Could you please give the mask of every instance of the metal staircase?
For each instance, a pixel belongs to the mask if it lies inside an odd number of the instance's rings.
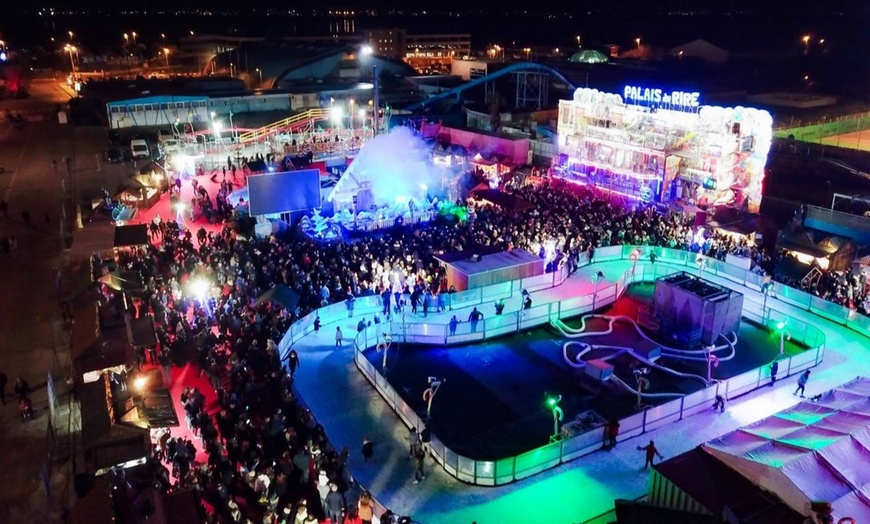
[[[300,128],[329,118],[330,113],[328,109],[311,109],[306,111],[256,129],[242,133],[238,137],[238,144],[243,145],[264,139],[288,130]]]

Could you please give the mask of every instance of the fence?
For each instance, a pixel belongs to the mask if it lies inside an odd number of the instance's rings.
[[[597,249],[593,263],[635,259],[655,254],[657,262],[638,261],[615,281],[603,286],[590,296],[577,297],[540,304],[526,311],[519,311],[483,319],[477,323],[461,323],[453,333],[448,325],[426,322],[398,321],[382,325],[396,342],[445,345],[472,342],[519,332],[548,323],[552,320],[581,315],[615,302],[631,283],[654,280],[678,269],[697,267],[697,254],[673,249],[644,246],[614,246]],[[604,437],[602,428],[550,443],[517,456],[493,461],[477,461],[454,453],[433,434],[429,447],[430,453],[449,474],[467,483],[488,486],[501,485],[526,478],[599,449]],[[709,408],[716,395],[722,394],[730,398],[747,393],[769,382],[769,367],[763,366],[666,403],[622,419],[619,441],[631,438]],[[767,297],[763,295],[760,310],[755,312],[749,296],[744,303],[744,316],[771,329],[784,321],[792,338],[807,345],[810,349],[780,362],[780,368],[787,376],[818,365],[824,354],[825,335],[815,326],[766,307]],[[392,387],[386,379],[364,355],[365,351],[376,346],[382,339],[378,329],[363,329],[355,338],[355,364],[383,398],[409,427],[425,427],[421,417]],[[455,308],[464,308],[510,297],[524,289],[533,290],[557,286],[568,277],[563,267],[558,272],[490,286],[451,295],[450,305]],[[705,258],[706,272],[759,292],[763,281],[761,276],[717,260]],[[280,345],[283,354],[291,342],[306,334],[318,314],[326,323],[348,315],[344,303],[323,308],[293,325]],[[804,307],[805,294],[778,284],[774,290],[777,297],[787,303]],[[809,300],[805,305],[808,310],[836,321],[839,306],[829,303],[820,304]],[[363,297],[361,312],[375,313],[381,310],[380,297]],[[590,264],[585,257],[580,260],[581,266]],[[864,328],[863,333],[870,337],[870,330]]]
[[[870,112],[842,116],[834,118],[823,118],[818,120],[806,122],[792,118],[788,124],[774,131],[774,138],[787,138],[791,135],[798,141],[822,144],[825,138],[840,135],[864,131],[870,129]]]
[[[569,276],[567,266],[562,266],[557,271],[538,276],[455,293],[444,294],[447,308],[458,309],[486,304],[501,299],[506,299],[520,295],[523,289],[532,292],[557,286],[563,283]],[[471,323],[463,323],[458,326],[455,336],[448,337],[448,325],[432,325],[409,319],[405,322],[395,322],[411,342],[440,344],[461,343],[484,339],[484,329],[476,329],[472,332]],[[335,320],[347,317],[347,306],[343,303],[336,303],[319,309],[307,315],[291,325],[279,344],[279,349],[282,355],[286,356],[290,346],[313,331],[315,318],[320,317],[323,324],[329,324]],[[354,303],[354,312],[360,316],[380,313],[383,309],[380,295],[357,297]],[[495,319],[485,319],[477,326],[484,327],[489,320],[489,327],[500,332],[510,333],[508,320],[501,321],[497,329]],[[540,305],[526,312],[521,325],[526,327],[531,317],[541,315]],[[582,252],[577,263],[582,266],[588,264],[586,254]],[[500,317],[508,318],[513,315],[506,313]],[[577,298],[572,303],[576,309]],[[603,293],[605,289],[600,289],[599,296]],[[490,336],[497,336],[491,332]]]

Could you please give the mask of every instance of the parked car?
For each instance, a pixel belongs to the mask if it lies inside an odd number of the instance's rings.
[[[103,157],[105,162],[112,164],[122,163],[124,160],[124,156],[123,152],[120,148],[115,147],[107,149],[103,153]]]
[[[151,154],[150,149],[146,141],[142,139],[133,139],[130,143],[130,148],[132,155],[134,159],[143,159],[150,158]]]
[[[120,146],[123,142],[123,138],[120,132],[116,130],[109,130],[107,133],[107,140],[110,146]]]

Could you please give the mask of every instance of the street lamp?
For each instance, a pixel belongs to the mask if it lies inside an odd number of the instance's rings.
[[[581,45],[581,36],[579,35],[575,36],[578,47],[582,46]]]
[[[167,48],[163,48],[163,52],[165,56],[167,69],[170,66],[169,59],[170,50]]]
[[[810,35],[805,35],[802,37],[802,41],[805,47],[805,54],[808,53],[809,45],[811,37]]]
[[[74,36],[74,35],[73,31],[68,31],[68,35],[69,35],[71,42],[72,40]]]
[[[526,53],[526,57],[527,61],[530,60],[530,55],[531,49],[528,47],[527,47],[522,50]]]
[[[637,389],[636,391],[637,395],[637,400],[636,409],[639,410],[643,409],[643,391],[650,389],[650,382],[646,375],[650,374],[650,369],[645,367],[633,369],[633,373],[636,381]]]
[[[773,283],[770,275],[765,275],[764,279],[761,285],[761,290],[763,298],[763,309],[762,313],[763,319],[763,323],[767,323],[766,322],[768,311],[766,304],[768,298],[772,291],[773,287]]]
[[[707,364],[707,380],[708,386],[712,381],[712,367],[718,367],[719,363],[719,358],[714,353],[716,350],[716,346],[711,344],[711,345],[705,347],[705,352]]]
[[[424,401],[427,402],[426,419],[429,420],[431,415],[432,401],[435,395],[438,391],[440,387],[447,379],[439,379],[429,375],[428,380],[429,387],[424,391],[423,396]]]
[[[260,68],[256,68],[255,70],[259,75],[259,81],[261,85],[263,81],[262,73],[262,71]]]
[[[384,340],[385,341],[377,345],[376,349],[378,352],[382,352],[382,372],[385,376],[387,371],[387,367],[386,369],[388,351],[390,347],[392,340],[392,335],[389,333],[383,333]]]
[[[636,38],[635,40],[637,48],[639,49],[640,47],[641,42],[641,38]]]
[[[127,33],[123,33],[123,36],[126,46],[129,42],[129,35]]]
[[[134,31],[131,33],[132,35],[134,46],[136,43],[137,33]]]
[[[349,129],[353,130],[353,123],[354,105],[354,101],[351,97],[351,99],[349,99],[349,110],[348,114],[349,124]]]
[[[71,68],[71,73],[74,80],[76,77],[76,73],[75,64],[74,60],[73,53],[76,52],[76,47],[68,44],[63,49],[69,53]]]
[[[629,255],[629,260],[632,261],[632,268],[631,272],[632,276],[635,274],[636,270],[637,263],[642,255],[641,249],[634,249]]]
[[[592,310],[593,314],[596,308],[597,295],[600,284],[605,280],[605,276],[602,271],[598,271],[594,277],[593,275],[594,286]]]
[[[547,407],[551,410],[553,417],[553,433],[550,438],[551,443],[559,440],[560,431],[559,427],[564,418],[564,413],[559,404],[562,399],[562,395],[558,395],[556,396],[548,396],[547,401]]]
[[[782,321],[777,324],[777,329],[780,333],[780,356],[784,356],[784,345],[786,340],[791,341],[791,334],[786,330],[787,324],[785,321]]]

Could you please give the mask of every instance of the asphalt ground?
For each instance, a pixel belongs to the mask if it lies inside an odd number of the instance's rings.
[[[0,197],[8,203],[8,219],[0,215],[0,237],[15,237],[19,245],[16,256],[0,253],[0,273],[3,282],[0,297],[0,371],[8,377],[7,404],[0,408],[0,496],[0,522],[44,522],[57,519],[71,499],[69,457],[69,402],[65,380],[69,373],[69,351],[55,352],[69,332],[62,326],[56,291],[56,277],[62,266],[60,255],[64,246],[60,222],[65,182],[68,197],[76,193],[83,199],[107,184],[118,183],[126,177],[133,166],[104,166],[97,158],[105,148],[105,128],[77,128],[59,123],[53,116],[56,105],[65,103],[70,95],[56,82],[36,82],[31,87],[31,97],[23,100],[0,100],[0,164],[6,169],[0,176]],[[11,401],[13,381],[19,376],[28,381],[33,391],[32,398],[36,414],[34,420],[22,424],[17,406]],[[46,380],[50,369],[54,373],[59,399],[57,438],[53,444],[47,439],[48,411]],[[7,111],[20,112],[27,120],[18,128],[5,118]],[[43,472],[49,450],[55,451],[47,484]],[[64,157],[71,158],[71,175],[64,175]],[[30,213],[30,224],[25,224],[22,211]],[[58,168],[52,168],[52,160],[57,160]]]

